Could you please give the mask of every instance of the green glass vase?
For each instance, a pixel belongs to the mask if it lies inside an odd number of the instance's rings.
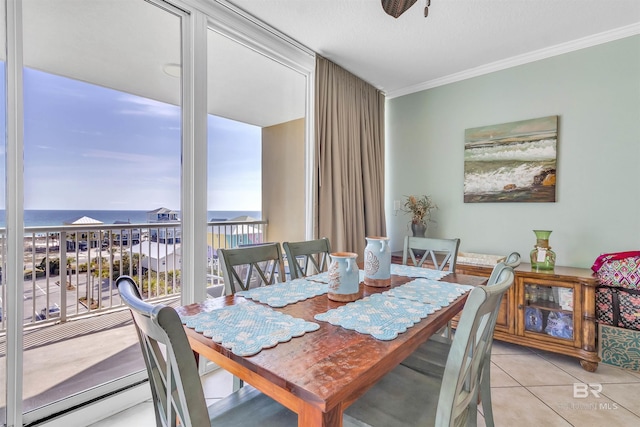
[[[552,231],[548,230],[533,230],[537,240],[533,250],[530,253],[530,257],[532,269],[537,270],[553,270],[555,266],[556,255],[549,245],[549,237]]]

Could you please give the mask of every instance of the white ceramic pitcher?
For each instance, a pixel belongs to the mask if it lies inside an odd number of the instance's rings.
[[[387,287],[391,285],[390,273],[391,255],[391,250],[389,244],[389,238],[380,236],[365,237],[367,244],[364,253],[364,268],[365,274],[364,281],[365,285],[375,287]]]
[[[357,300],[360,296],[359,287],[359,271],[357,263],[357,254],[349,252],[336,252],[330,254],[331,262],[328,270],[329,284],[328,298],[333,301],[348,302]]]

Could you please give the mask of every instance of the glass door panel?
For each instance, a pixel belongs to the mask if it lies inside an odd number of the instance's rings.
[[[545,334],[552,337],[569,340],[574,340],[573,315],[574,317],[573,308],[574,301],[573,288],[552,286],[548,286],[540,284],[525,283],[524,288],[525,296],[525,331]]]
[[[209,296],[219,296],[221,289],[221,281],[216,249],[270,241],[303,240],[305,236],[305,127],[306,78],[303,74],[278,61],[255,46],[249,49],[248,44],[210,28],[207,34],[208,134],[208,199],[209,221],[208,225],[209,265]]]
[[[145,377],[143,360],[128,311],[122,310],[114,280],[121,274],[133,275],[147,298],[179,298],[180,265],[181,99],[180,77],[182,13],[144,0],[111,1],[107,0],[23,0],[24,41],[24,204],[25,208],[23,398],[24,421],[29,422],[82,403]]]
[[[6,9],[6,1],[0,4],[0,154],[0,176],[4,177],[0,183],[0,424],[6,425],[6,391],[7,387],[6,376],[6,312],[6,284],[5,280],[6,264],[6,224],[5,217],[6,195],[5,187],[6,183],[6,134],[7,136],[6,127],[7,123],[6,108],[7,102],[6,93]]]

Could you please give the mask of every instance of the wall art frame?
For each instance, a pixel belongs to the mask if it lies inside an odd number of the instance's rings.
[[[464,203],[501,202],[556,202],[558,115],[466,129],[465,134],[464,159]]]

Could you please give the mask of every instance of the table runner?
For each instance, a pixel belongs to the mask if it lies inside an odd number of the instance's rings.
[[[328,284],[306,279],[295,279],[290,281],[252,289],[245,291],[237,292],[236,295],[251,299],[268,305],[272,307],[283,307],[289,304],[298,302],[316,296],[324,294],[328,292]]]
[[[369,334],[380,340],[392,340],[429,314],[435,312],[439,307],[403,298],[397,298],[382,294],[375,294],[314,316],[316,320],[323,321],[362,333]]]
[[[435,280],[439,280],[451,273],[448,271],[436,270],[427,268],[404,265],[395,264],[391,264],[390,269],[390,273],[393,275],[430,279]]]
[[[448,305],[460,296],[471,290],[473,286],[459,284],[419,278],[400,286],[384,292],[384,294],[399,298],[403,298],[424,303],[432,304],[440,308]]]
[[[251,302],[229,306],[207,312],[202,312],[192,316],[181,316],[182,323],[225,347],[230,349],[234,354],[241,356],[250,356],[256,354],[265,348],[273,347],[281,342],[285,342],[320,328],[319,324],[290,316],[274,310],[268,307]]]

